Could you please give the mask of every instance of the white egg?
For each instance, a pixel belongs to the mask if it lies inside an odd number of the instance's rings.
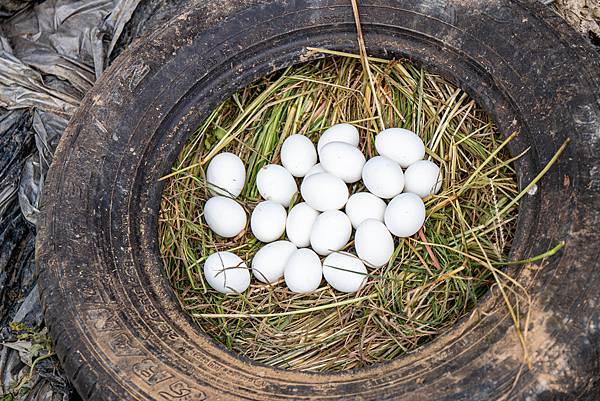
[[[350,196],[345,207],[345,211],[355,229],[366,219],[375,219],[383,222],[386,204],[382,199],[368,192],[359,192]]]
[[[367,219],[360,224],[357,229],[355,235],[355,248],[358,256],[370,266],[379,267],[388,263],[394,251],[394,243],[393,238],[383,222],[373,219]]]
[[[304,202],[303,202],[296,205],[289,211],[286,223],[286,232],[288,239],[298,247],[306,247],[310,245],[310,234],[312,230],[312,226],[320,213]]]
[[[281,161],[283,166],[295,177],[303,177],[317,162],[317,153],[314,145],[306,136],[295,134],[287,138],[284,142],[281,148]]]
[[[274,164],[269,164],[260,169],[256,178],[256,185],[260,194],[264,199],[273,201],[287,207],[294,195],[298,190],[296,182],[291,174],[282,166]]]
[[[424,203],[419,196],[412,193],[404,193],[393,198],[387,206],[384,218],[385,224],[391,233],[399,237],[408,237],[418,232],[425,220],[426,215]]]
[[[303,248],[295,251],[290,257],[284,270],[284,277],[287,287],[292,291],[298,293],[307,293],[316,290],[319,286],[322,279],[322,266],[318,255],[312,250],[307,248]]]
[[[325,172],[325,171],[321,165],[320,163],[317,163],[308,171],[304,177],[306,178],[307,177],[314,174]]]
[[[442,183],[442,178],[439,167],[434,162],[426,160],[420,160],[410,165],[404,173],[405,183],[404,191],[407,192],[416,194],[423,198],[431,194],[435,194],[440,190]]]
[[[357,291],[365,284],[367,277],[367,270],[364,264],[360,259],[353,255],[345,253],[332,253],[323,260],[323,275],[326,281],[335,289],[341,292],[351,293]]]
[[[391,159],[399,163],[402,168],[406,168],[417,161],[423,159],[425,152],[425,147],[423,142],[419,136],[413,132],[409,130],[401,128],[388,128],[379,133],[375,138],[375,146],[378,153]]]
[[[329,173],[340,178],[347,183],[354,183],[360,180],[363,166],[366,160],[364,155],[358,148],[343,142],[329,142],[320,150],[320,163],[324,170]]]
[[[235,198],[240,194],[243,188],[246,176],[245,167],[241,159],[233,153],[225,152],[216,155],[210,162],[206,171],[206,178],[210,189],[213,194],[226,196]]]
[[[368,160],[365,164],[362,173],[362,180],[367,189],[373,194],[381,198],[388,199],[392,198],[402,192],[404,185],[404,175],[399,164],[392,160],[384,156],[377,156]]]
[[[359,133],[356,127],[350,124],[346,123],[340,123],[332,126],[325,131],[321,135],[317,144],[317,149],[320,155],[322,148],[327,144],[331,142],[342,142],[347,143],[355,147],[357,147],[359,143]]]
[[[343,248],[348,242],[351,236],[352,228],[350,220],[346,214],[338,210],[330,210],[320,214],[315,221],[313,225],[310,237],[310,244],[314,251],[321,255],[327,255]]]
[[[280,279],[283,275],[284,270],[290,257],[298,248],[292,243],[288,241],[281,240],[267,244],[258,251],[254,256],[251,263],[253,275],[260,281],[264,283],[273,283]]]
[[[212,288],[222,293],[242,293],[250,286],[250,274],[245,263],[238,256],[231,252],[226,251],[224,252],[217,252],[212,254],[205,260],[204,267],[204,275],[207,282]]]
[[[235,237],[244,230],[247,222],[247,218],[245,210],[234,200],[228,197],[222,196],[216,196],[209,199],[205,204],[203,212],[204,218],[210,229],[220,236],[227,238]]]
[[[282,236],[285,230],[287,215],[285,208],[281,204],[271,201],[262,201],[254,209],[251,216],[251,220],[250,224],[253,235],[260,241],[265,242],[270,242],[274,241]]]
[[[301,194],[306,203],[317,211],[335,210],[343,208],[347,201],[349,196],[348,188],[342,179],[328,173],[317,173],[304,178],[301,185]]]

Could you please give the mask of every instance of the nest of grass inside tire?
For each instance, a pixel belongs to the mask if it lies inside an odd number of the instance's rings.
[[[389,264],[381,268],[370,269],[367,283],[358,293],[346,294],[337,292],[324,283],[312,294],[293,294],[281,282],[270,285],[253,280],[249,289],[241,295],[223,295],[211,289],[204,281],[202,270],[204,259],[216,251],[233,251],[248,263],[261,246],[248,229],[234,239],[222,239],[213,234],[202,219],[203,204],[211,197],[203,173],[211,157],[224,150],[238,154],[246,166],[247,180],[243,191],[237,200],[249,214],[260,199],[255,184],[256,172],[266,164],[279,162],[279,150],[286,137],[299,132],[316,142],[320,134],[333,124],[347,122],[358,126],[361,137],[360,146],[367,159],[374,156],[374,137],[381,129],[373,107],[374,97],[357,55],[338,54],[332,57],[294,66],[266,77],[241,90],[218,107],[189,139],[166,181],[159,222],[160,244],[166,270],[182,306],[205,333],[229,349],[268,365],[295,370],[316,371],[353,369],[392,359],[413,350],[447,328],[468,312],[493,283],[498,281],[509,251],[516,221],[518,185],[505,144],[487,114],[464,92],[440,77],[405,62],[371,59],[371,68],[382,119],[386,127],[404,127],[418,133],[427,147],[427,157],[441,166],[444,184],[438,194],[425,199],[427,218],[421,235],[395,240],[396,250]],[[360,182],[351,186],[351,194],[365,189]]]

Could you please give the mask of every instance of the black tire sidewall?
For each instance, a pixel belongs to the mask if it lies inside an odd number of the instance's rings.
[[[517,166],[521,188],[535,176],[567,138],[572,139],[563,156],[538,185],[536,194],[523,197],[512,257],[520,259],[539,254],[563,240],[566,248],[538,269],[510,269],[527,286],[532,297],[530,328],[532,369],[523,368],[522,355],[503,304],[493,291],[473,314],[419,350],[397,360],[370,368],[336,374],[309,374],[269,368],[230,353],[203,335],[179,306],[162,268],[156,234],[163,180],[186,139],[214,107],[244,85],[269,72],[320,56],[307,46],[357,52],[350,2],[326,0],[305,2],[213,1],[192,4],[180,15],[121,55],[87,96],[63,136],[47,181],[37,252],[46,317],[64,367],[84,399],[306,399],[454,399],[487,400],[507,394],[512,399],[585,396],[592,393],[598,370],[598,326],[598,250],[588,245],[599,242],[594,226],[600,222],[596,198],[600,185],[593,173],[598,164],[600,114],[599,71],[595,53],[558,19],[538,6],[500,0],[483,5],[460,1],[368,1],[361,5],[363,27],[370,54],[390,58],[407,57],[459,85],[490,112],[504,135],[520,132],[510,147],[513,154],[531,148]]]

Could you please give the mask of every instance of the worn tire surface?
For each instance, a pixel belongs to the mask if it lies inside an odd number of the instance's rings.
[[[203,335],[180,308],[162,269],[157,240],[157,219],[163,182],[158,179],[168,172],[184,141],[212,109],[242,86],[267,73],[320,55],[305,49],[309,46],[356,52],[355,29],[349,0],[228,1],[206,0],[192,5],[121,55],[87,96],[66,130],[47,180],[37,252],[45,314],[62,364],[84,400],[202,400],[247,399],[384,400],[597,400],[600,392],[600,273],[599,256],[600,128],[600,66],[597,55],[563,21],[535,1],[409,0],[363,0],[360,6],[369,54],[389,58],[407,57],[459,85],[491,113],[503,135],[520,132],[511,145],[512,154],[531,148],[517,166],[521,188],[531,181],[568,137],[571,141],[562,156],[533,191],[521,201],[518,227],[511,258],[521,259],[540,254],[563,240],[566,244],[559,254],[543,263],[507,270],[528,287],[532,298],[527,336],[532,367],[522,364],[522,353],[506,310],[496,291],[491,291],[475,312],[422,348],[396,360],[369,368],[333,374],[308,374],[270,368],[232,354]]]

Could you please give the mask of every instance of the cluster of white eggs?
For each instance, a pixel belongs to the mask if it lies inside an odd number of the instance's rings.
[[[359,148],[359,132],[352,124],[333,125],[322,134],[316,146],[305,136],[297,134],[287,138],[280,149],[281,165],[267,164],[257,173],[256,186],[264,201],[257,204],[251,214],[250,227],[253,234],[259,241],[266,243],[252,258],[251,269],[256,279],[264,283],[274,283],[283,277],[288,288],[293,292],[304,293],[317,290],[323,277],[335,290],[354,293],[365,283],[368,272],[367,267],[380,267],[388,263],[395,249],[393,236],[408,237],[418,232],[424,222],[426,214],[422,198],[438,192],[442,182],[439,167],[433,162],[425,160],[425,145],[416,133],[402,128],[385,129],[375,137],[375,147],[379,155],[367,160]],[[247,225],[246,211],[234,200],[242,191],[246,177],[244,164],[235,154],[223,152],[214,157],[207,168],[206,177],[213,195],[204,205],[204,218],[209,227],[218,235],[229,238],[238,236]],[[207,283],[216,290],[225,293],[242,293],[250,284],[249,270],[243,260],[232,252],[225,251],[212,254],[205,261],[204,272]],[[368,192],[349,193],[348,185],[361,180]],[[303,201],[286,210],[298,192],[297,179],[301,179],[300,192]],[[354,227],[354,254],[340,251],[349,244]],[[285,232],[287,240],[281,240]]]

